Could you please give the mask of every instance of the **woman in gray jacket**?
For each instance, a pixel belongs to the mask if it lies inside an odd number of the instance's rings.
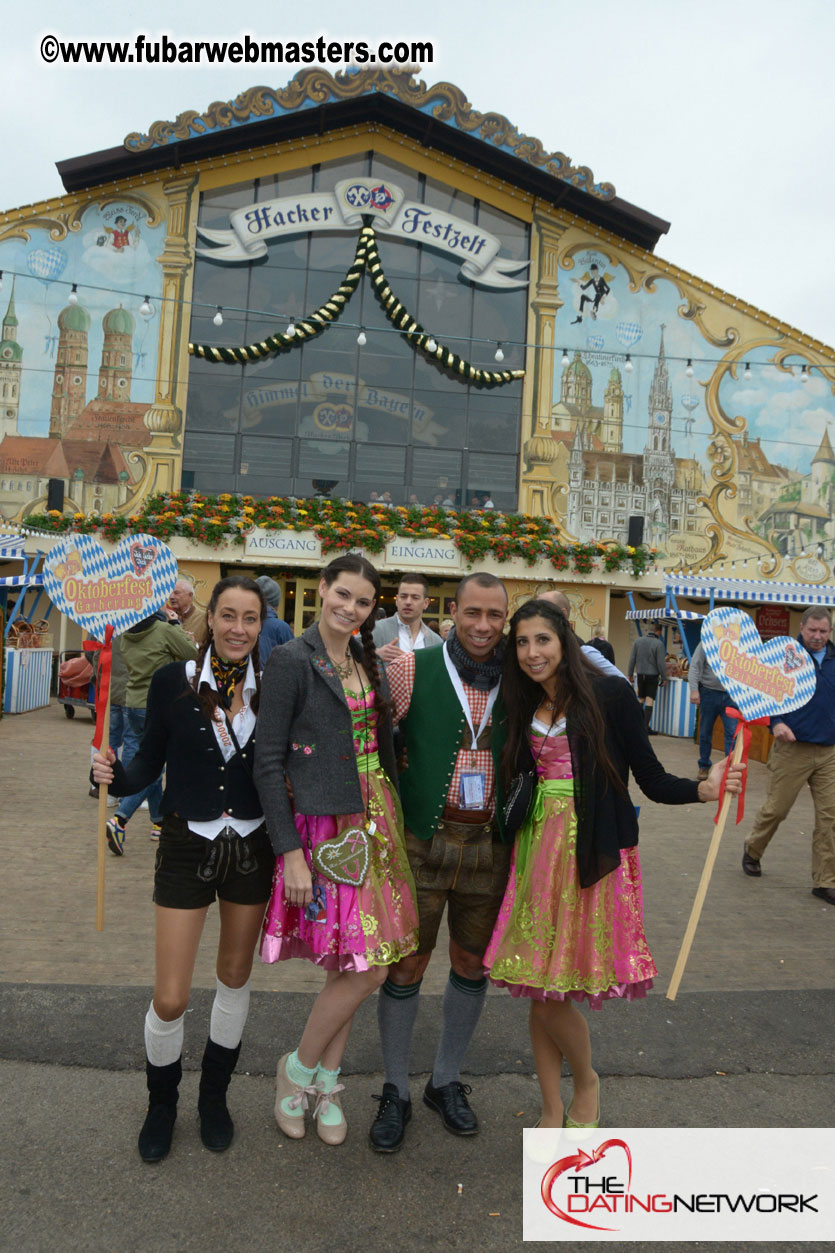
[[[355,1009],[384,981],[388,966],[417,948],[417,923],[414,886],[405,851],[402,815],[397,791],[388,688],[378,663],[372,633],[381,584],[376,569],[365,559],[350,553],[331,562],[320,579],[321,617],[300,638],[273,650],[263,675],[255,776],[277,860],[272,895],[263,927],[261,957],[268,962],[303,956],[327,970],[326,982],[313,1007],[297,1049],[278,1060],[275,1116],[280,1129],[291,1138],[303,1138],[309,1096],[315,1099],[314,1117],[319,1137],[327,1144],[342,1144],[347,1132],[337,1080]]]

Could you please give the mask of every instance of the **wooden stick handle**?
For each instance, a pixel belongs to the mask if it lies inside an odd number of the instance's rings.
[[[713,833],[688,923],[666,996],[671,1001],[675,1000],[688,958],[700,917],[731,803],[734,798],[731,793],[726,790]],[[733,764],[738,764],[743,755],[743,744],[742,727],[737,735],[731,760]]]
[[[98,802],[97,878],[96,915],[96,930],[101,933],[104,928],[105,886],[105,871],[107,852],[106,832],[108,788],[106,784],[100,784]],[[111,702],[109,689],[104,717],[105,721],[101,752],[106,756],[109,745],[109,729]]]

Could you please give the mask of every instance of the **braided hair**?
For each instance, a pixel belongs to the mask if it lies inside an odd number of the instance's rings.
[[[251,578],[240,575],[229,575],[215,583],[207,608],[208,613],[215,614],[220,597],[226,590],[237,589],[252,593],[257,596],[260,607],[260,620],[262,625],[266,617],[266,603],[260,586]],[[205,714],[211,721],[219,704],[218,692],[207,683],[198,686],[205,658],[213,645],[213,633],[209,625],[206,643],[201,646],[196,660],[194,676],[191,682],[192,689],[196,693]],[[259,648],[259,642],[257,638],[250,654],[255,674],[256,688],[250,706],[253,713],[257,715],[260,696],[261,682]]]
[[[373,634],[376,619],[373,606],[367,617],[360,627],[360,639],[363,651],[363,662],[374,693],[374,702],[378,717],[382,717],[390,708],[390,702],[385,698],[382,688],[382,677]],[[322,579],[330,587],[342,573],[357,574],[371,584],[374,590],[375,607],[379,602],[381,593],[381,581],[377,569],[365,558],[357,554],[348,553],[333,560],[322,572]]]

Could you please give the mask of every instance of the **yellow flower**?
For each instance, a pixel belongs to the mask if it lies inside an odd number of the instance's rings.
[[[85,516],[83,512],[76,512],[73,516],[75,521],[80,521],[84,520]]]

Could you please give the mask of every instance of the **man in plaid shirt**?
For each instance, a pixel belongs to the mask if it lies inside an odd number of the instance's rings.
[[[508,602],[504,585],[492,575],[477,572],[461,580],[453,606],[454,629],[443,647],[408,654],[389,665],[386,672],[405,745],[407,763],[400,780],[409,859],[415,877],[420,925],[419,951],[392,966],[378,998],[378,1014],[386,1078],[377,1116],[370,1131],[371,1146],[380,1153],[399,1150],[411,1112],[409,1093],[409,1057],[421,980],[431,958],[445,906],[448,911],[451,969],[443,1001],[443,1027],[431,1077],[423,1095],[424,1103],[437,1112],[448,1130],[462,1136],[478,1132],[478,1122],[466,1099],[471,1087],[460,1082],[460,1067],[479,1019],[487,987],[482,961],[506,887],[511,849],[499,839],[495,818],[495,772],[491,748],[491,715],[499,685]]]

